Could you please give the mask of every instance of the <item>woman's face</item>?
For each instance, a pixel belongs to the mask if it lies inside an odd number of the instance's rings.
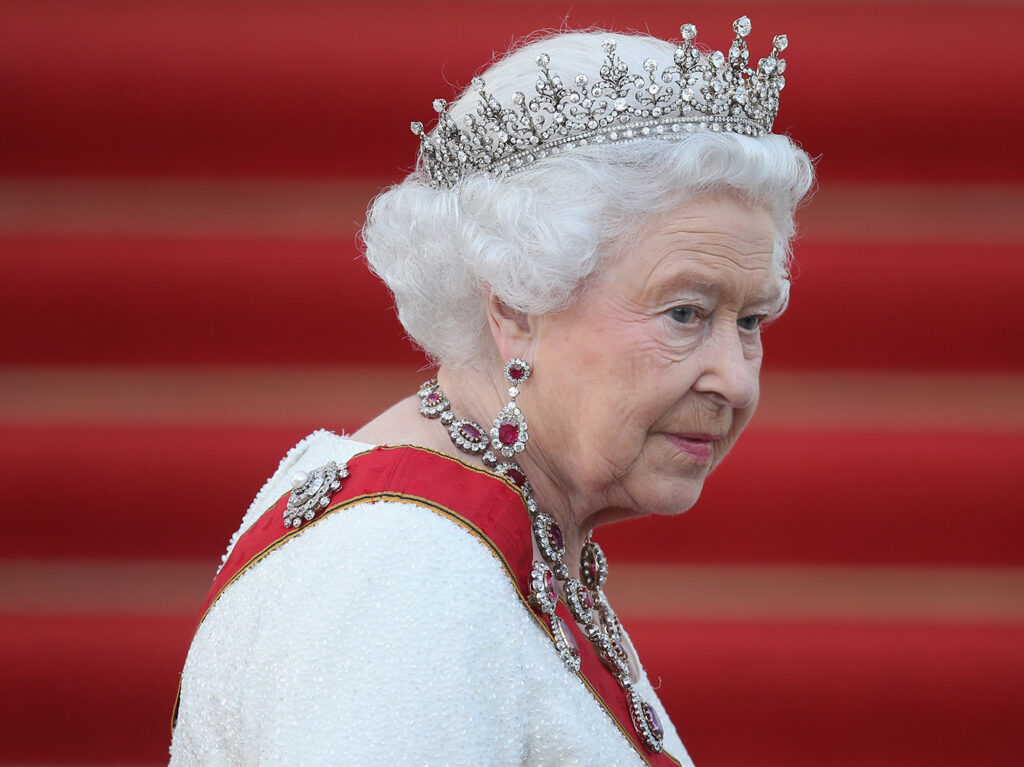
[[[693,506],[710,471],[721,461],[753,414],[759,395],[759,373],[762,357],[759,322],[779,306],[780,284],[773,268],[773,225],[768,211],[751,207],[728,195],[690,200],[671,213],[651,221],[587,285],[577,302],[568,311],[536,318],[533,378],[524,386],[520,403],[531,425],[528,452],[575,509],[601,512],[590,522],[598,524],[641,513],[672,514]]]

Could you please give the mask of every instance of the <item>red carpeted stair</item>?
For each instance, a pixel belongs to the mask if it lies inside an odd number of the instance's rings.
[[[701,624],[635,621],[630,634],[644,653],[648,672],[664,669],[662,700],[675,714],[679,729],[696,762],[703,751],[715,767],[741,767],[765,762],[765,754],[778,755],[769,763],[855,767],[874,765],[940,764],[961,767],[1016,764],[1020,757],[1020,681],[1024,676],[1024,627],[996,625],[916,625],[848,623],[804,624],[785,622],[762,624],[705,622]],[[723,685],[721,679],[743,679],[743,686]]]
[[[314,427],[352,429],[396,396],[425,360],[403,337],[386,292],[359,262],[356,239],[365,201],[413,164],[416,143],[406,126],[518,34],[563,24],[641,28],[669,38],[691,19],[708,45],[725,47],[736,10],[718,4],[634,3],[445,3],[247,0],[241,3],[0,0],[0,483],[8,504],[0,555],[0,764],[158,764],[166,760],[170,707],[201,594],[245,508],[288,447]],[[617,606],[698,767],[904,767],[1010,767],[1024,751],[1024,570],[1024,354],[1017,315],[1024,274],[1024,155],[1014,149],[1024,128],[1024,98],[1011,39],[1024,29],[1024,9],[994,1],[974,4],[758,3],[750,45],[755,57],[777,31],[790,34],[788,82],[778,123],[820,159],[821,193],[803,213],[791,307],[767,332],[763,409],[695,507],[678,519],[640,519],[598,533],[622,584]]]
[[[546,27],[601,25],[617,29],[643,29],[666,38],[677,37],[680,23],[693,18],[704,45],[727,48],[737,11],[717,3],[591,2],[576,7],[527,2],[489,3],[484,13],[464,0],[430,3],[400,1],[377,4],[316,0],[288,3],[259,0],[233,4],[162,0],[141,5],[124,0],[39,0],[27,3],[5,1],[0,36],[5,110],[18,118],[0,122],[0,165],[16,175],[326,176],[396,174],[412,165],[409,120],[430,118],[430,103],[447,81],[465,86],[478,67],[518,37]],[[912,179],[1003,182],[1024,172],[1024,157],[1011,150],[1021,129],[1017,82],[1007,74],[1014,71],[1017,51],[1001,37],[1024,27],[1024,8],[996,1],[987,3],[945,3],[771,2],[753,13],[752,56],[767,55],[772,34],[789,34],[787,89],[777,128],[791,129],[811,152],[823,154],[823,178]],[[972,118],[974,105],[984,105],[984,117]]]

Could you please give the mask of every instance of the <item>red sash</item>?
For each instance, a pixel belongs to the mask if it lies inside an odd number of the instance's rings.
[[[327,516],[359,503],[394,500],[419,505],[447,518],[477,537],[497,558],[516,587],[520,599],[550,638],[552,632],[545,618],[532,610],[526,598],[532,561],[532,542],[529,517],[523,499],[513,483],[495,474],[446,455],[423,448],[409,446],[385,447],[356,455],[347,462],[349,475],[324,511],[297,529],[284,527],[283,514],[288,498],[288,493],[263,514],[238,540],[214,581],[200,612],[199,625],[225,589],[267,554],[297,535],[305,534]],[[580,678],[648,765],[679,765],[678,761],[666,753],[654,754],[645,749],[633,726],[622,689],[580,631],[561,600],[556,611],[573,632],[581,654]],[[176,720],[178,704],[176,700],[173,716]]]

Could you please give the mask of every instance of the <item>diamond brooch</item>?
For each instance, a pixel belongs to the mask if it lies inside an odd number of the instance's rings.
[[[284,527],[289,528],[297,528],[305,522],[312,520],[316,514],[324,509],[329,505],[332,495],[342,488],[342,480],[350,476],[345,463],[338,464],[332,461],[310,472],[298,472],[291,480],[292,489],[283,514]]]

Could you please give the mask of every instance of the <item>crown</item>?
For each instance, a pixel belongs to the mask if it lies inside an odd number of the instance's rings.
[[[451,188],[468,175],[482,172],[498,177],[514,174],[540,159],[575,146],[631,142],[648,137],[685,134],[700,130],[724,131],[757,137],[771,132],[785,80],[786,61],[778,56],[789,45],[786,35],[774,36],[772,52],[752,69],[745,39],[751,31],[751,20],[744,15],[733,23],[734,38],[727,56],[717,49],[704,57],[693,44],[698,31],[692,23],[681,26],[682,43],[674,50],[673,63],[660,70],[657,61],[649,57],[642,62],[643,72],[631,71],[616,53],[616,41],[607,38],[602,45],[605,56],[596,81],[578,73],[570,86],[549,70],[550,56],[542,52],[535,58],[541,73],[535,86],[536,96],[515,92],[511,106],[503,106],[486,90],[484,80],[476,76],[471,82],[480,99],[476,111],[465,115],[463,128],[448,114],[448,103],[442,98],[432,102],[439,119],[432,136],[425,133],[423,123],[411,122],[411,131],[421,139],[420,157],[433,186]]]

